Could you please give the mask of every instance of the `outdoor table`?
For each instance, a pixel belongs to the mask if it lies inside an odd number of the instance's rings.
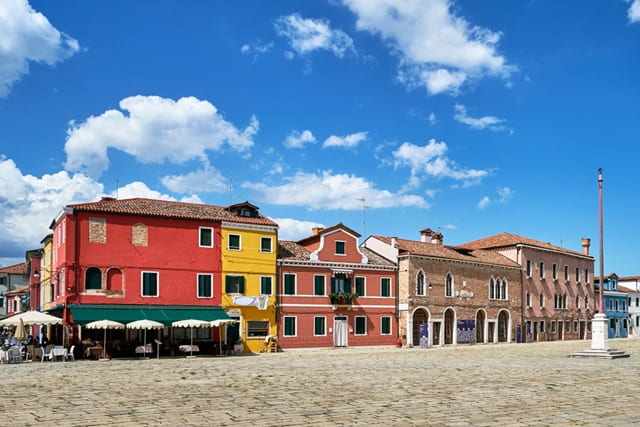
[[[103,348],[101,347],[94,346],[96,347],[88,347],[85,352],[86,357],[91,358],[99,359],[101,356],[102,358]]]
[[[180,345],[179,347],[179,351],[184,353],[199,352],[199,347],[196,345]]]
[[[61,357],[63,361],[66,361],[67,357],[67,349],[63,347],[54,347],[51,351],[51,357],[52,361],[56,361],[57,357]]]

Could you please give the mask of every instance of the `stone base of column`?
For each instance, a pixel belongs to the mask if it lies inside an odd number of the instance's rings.
[[[630,357],[629,354],[621,350],[612,349],[609,347],[608,336],[608,329],[607,324],[608,320],[605,314],[599,313],[592,318],[592,344],[591,349],[587,349],[576,353],[571,356],[576,357],[592,357],[612,359]]]

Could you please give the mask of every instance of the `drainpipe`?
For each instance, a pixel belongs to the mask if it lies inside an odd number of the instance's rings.
[[[526,331],[525,311],[526,298],[525,285],[525,274],[522,267],[521,252],[521,247],[517,245],[517,259],[520,266],[521,286],[521,342],[526,344],[527,329]]]

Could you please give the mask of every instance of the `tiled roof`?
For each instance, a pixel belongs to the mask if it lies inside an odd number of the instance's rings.
[[[0,273],[8,274],[25,275],[27,274],[27,267],[26,263],[19,263],[21,264],[17,264],[1,268],[0,269]]]
[[[622,286],[619,286],[618,288],[621,292],[634,293],[640,293],[640,290],[637,290],[630,288]]]
[[[510,233],[503,232],[495,235],[480,239],[460,245],[460,247],[472,249],[487,249],[514,246],[520,244],[572,254],[576,255],[585,256],[582,252],[578,252],[574,251],[547,243]]]
[[[310,260],[311,251],[298,244],[297,242],[281,240],[278,243],[278,260],[303,261]],[[368,260],[368,265],[374,265],[395,266],[391,261],[387,260],[371,251],[366,248],[359,248],[363,254]]]
[[[26,286],[21,288],[6,292],[5,295],[8,296],[18,295],[27,293],[29,290],[29,286]]]
[[[228,211],[225,207],[209,205],[141,198],[119,199],[103,198],[102,200],[95,202],[67,205],[78,211],[129,215],[159,217],[190,220],[215,221],[223,221],[271,226],[279,226],[274,221],[260,214],[256,217],[244,217],[235,215]]]
[[[640,276],[628,276],[624,277],[618,277],[618,281],[620,282],[629,281],[638,281],[640,280]]]
[[[336,230],[341,229],[359,238],[361,235],[358,233],[340,222],[340,223],[334,225],[329,227],[323,228],[318,228],[318,234],[314,234],[310,236],[304,238],[298,241],[298,243],[307,243],[312,241],[315,239],[319,239],[322,235],[327,234]]]
[[[471,262],[479,262],[481,263],[520,268],[519,264],[494,251],[475,249],[468,249],[455,246],[450,246],[404,239],[396,238],[397,246],[400,256],[405,255],[421,255],[444,259],[448,259]],[[371,236],[390,245],[392,241],[392,237],[376,236]]]

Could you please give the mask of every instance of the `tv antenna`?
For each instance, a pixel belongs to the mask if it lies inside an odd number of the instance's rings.
[[[358,198],[355,200],[363,202],[362,203],[363,215],[363,222],[362,220],[363,226],[363,239],[366,239],[366,210],[368,206],[366,204],[366,198],[364,197],[361,198]]]

